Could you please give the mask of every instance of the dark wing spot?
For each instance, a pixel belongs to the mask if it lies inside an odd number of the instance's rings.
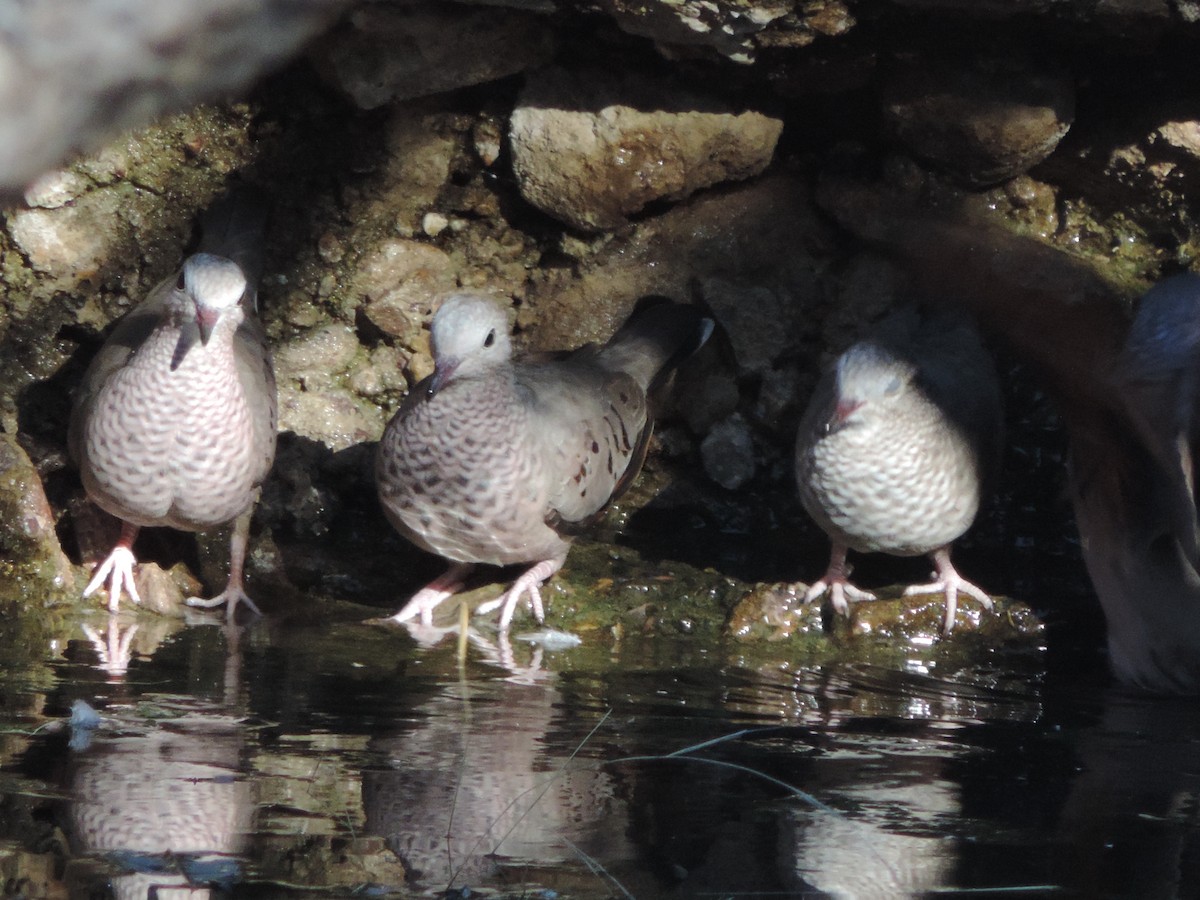
[[[591,446],[591,452],[594,454],[599,452],[599,445],[597,441],[593,440]]]

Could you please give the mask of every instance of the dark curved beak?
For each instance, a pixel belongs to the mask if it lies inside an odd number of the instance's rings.
[[[452,378],[460,362],[457,358],[444,358],[436,361],[435,366],[435,371],[429,383],[427,390],[427,396],[433,396],[445,386]]]
[[[197,306],[197,313],[196,320],[200,332],[201,342],[206,346],[220,316],[220,313]]]

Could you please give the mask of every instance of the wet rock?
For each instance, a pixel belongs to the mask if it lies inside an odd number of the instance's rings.
[[[753,477],[755,469],[753,441],[746,421],[736,413],[713,427],[701,444],[701,456],[706,474],[716,483],[729,490],[737,490]]]
[[[56,287],[67,289],[75,287],[80,281],[94,278],[110,259],[116,248],[124,244],[126,227],[118,214],[120,202],[116,192],[98,191],[86,195],[70,206],[52,209],[37,208],[17,211],[9,220],[9,230],[12,238],[34,270],[50,278]]]
[[[67,170],[54,170],[42,174],[27,186],[24,195],[25,202],[28,206],[51,209],[63,206],[75,199],[85,192],[87,185],[85,180],[78,174]]]
[[[204,595],[203,585],[182,562],[166,571],[155,562],[140,562],[135,573],[135,583],[142,601],[140,608],[163,615],[183,618],[191,608],[186,605],[186,598]],[[222,530],[222,545],[228,557],[228,534]],[[223,583],[224,577],[222,573],[217,583]]]
[[[23,449],[12,435],[0,433],[0,572],[3,576],[0,580],[5,586],[5,600],[17,600],[41,605],[48,594],[57,596],[75,588],[72,566],[60,547],[55,530],[55,519],[36,469]]]
[[[665,56],[676,56],[681,49],[702,48],[714,51],[735,62],[753,63],[757,47],[802,47],[812,43],[818,35],[840,35],[851,29],[856,22],[846,5],[836,0],[809,0],[801,3],[764,0],[745,2],[714,2],[710,0],[652,0],[645,2],[630,0],[604,0],[602,6],[624,31],[656,41]]]
[[[358,339],[350,328],[337,324],[330,324],[314,330],[279,349],[274,358],[279,391],[279,428],[320,442],[333,449],[342,449],[363,441],[378,439],[385,423],[385,412],[372,404],[359,399],[344,384],[347,375],[361,357]]]
[[[333,82],[362,109],[372,109],[394,101],[416,98],[497,80],[546,62],[553,54],[553,37],[543,17],[517,10],[493,8],[466,9],[455,4],[418,3],[392,6],[380,4],[363,5],[350,15],[347,27],[336,32],[317,56]]]
[[[1025,172],[1050,155],[1071,126],[1074,116],[1075,93],[1073,79],[1065,71],[1041,68],[1013,58],[986,58],[962,62],[935,61],[925,58],[913,58],[902,62],[888,78],[883,91],[884,118],[892,133],[915,155],[947,170],[971,186],[995,184]]]
[[[762,172],[771,160],[783,123],[756,111],[739,111],[713,98],[701,96],[682,87],[627,74],[550,68],[531,75],[512,115],[509,132],[514,170],[523,197],[537,208],[585,232],[617,228],[653,200],[679,200],[719,182],[747,179]]]

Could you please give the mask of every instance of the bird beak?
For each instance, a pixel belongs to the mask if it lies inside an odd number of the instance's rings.
[[[429,383],[426,394],[431,397],[441,390],[452,378],[460,362],[458,358],[444,358],[436,361],[435,366],[435,371]]]
[[[202,343],[206,345],[220,317],[220,312],[204,308],[197,306],[197,312],[196,319],[199,329]]]
[[[833,414],[825,426],[825,434],[831,434],[844,427],[848,419],[863,405],[863,401],[853,400],[839,400]]]

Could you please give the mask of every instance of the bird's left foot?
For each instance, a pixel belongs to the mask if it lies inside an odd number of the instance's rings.
[[[935,579],[928,584],[914,584],[904,592],[904,596],[915,596],[919,594],[946,594],[946,615],[942,620],[942,634],[947,635],[954,630],[954,615],[959,609],[959,593],[963,593],[975,600],[987,610],[991,610],[992,606],[991,597],[951,568],[947,571],[937,572]]]
[[[486,614],[498,608],[502,610],[497,627],[502,634],[508,631],[517,605],[524,594],[528,594],[530,606],[538,623],[544,623],[544,608],[540,594],[540,585],[557,572],[563,564],[564,559],[554,559],[540,562],[522,574],[506,592],[497,599],[485,602],[476,608],[476,614]]]
[[[186,598],[185,602],[189,607],[212,608],[225,604],[226,608],[226,622],[234,622],[237,606],[242,603],[247,607],[257,616],[262,617],[261,611],[251,598],[247,595],[242,587],[230,585],[220,594],[211,598],[192,597]]]

